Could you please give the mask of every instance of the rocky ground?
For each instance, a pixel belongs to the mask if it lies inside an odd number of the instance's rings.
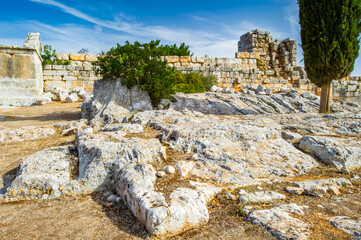
[[[317,114],[319,97],[309,94],[300,95],[289,90],[282,93],[273,93],[266,89],[256,88],[237,93],[216,89],[214,93],[188,95],[178,94],[171,101],[163,100],[158,110],[152,110],[148,99],[137,89],[112,92],[113,86],[95,86],[94,97],[86,100],[82,107],[84,119],[80,119],[80,109],[74,104],[53,104],[20,109],[0,111],[0,147],[1,199],[0,236],[4,239],[27,239],[31,238],[58,239],[70,238],[141,239],[154,238],[185,239],[274,239],[357,239],[361,237],[361,113],[360,106],[354,102],[333,103],[331,114]]]

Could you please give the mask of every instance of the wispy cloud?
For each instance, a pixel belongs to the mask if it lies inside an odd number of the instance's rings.
[[[298,34],[299,30],[299,26],[298,7],[297,3],[294,2],[284,8],[285,12],[285,17],[287,21],[291,27],[292,31],[292,34]]]

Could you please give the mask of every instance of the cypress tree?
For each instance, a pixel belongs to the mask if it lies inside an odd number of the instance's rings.
[[[321,90],[320,113],[330,112],[330,91],[332,80],[336,79],[340,79],[349,75],[353,70],[355,61],[358,56],[359,50],[359,42],[361,11],[361,0],[298,0],[299,6],[299,14],[301,29],[301,34],[302,46],[304,54],[304,61],[309,80],[322,89]]]

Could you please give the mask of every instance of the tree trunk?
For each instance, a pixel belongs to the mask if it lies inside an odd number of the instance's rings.
[[[331,89],[331,85],[332,81],[329,82],[321,86],[321,95],[320,104],[319,113],[329,113],[330,111],[330,105]]]

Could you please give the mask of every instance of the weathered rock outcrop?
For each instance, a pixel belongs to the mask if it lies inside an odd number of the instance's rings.
[[[148,93],[136,86],[130,89],[129,89],[121,84],[121,78],[116,80],[107,80],[109,81],[101,80],[95,82],[93,92],[94,94],[92,98],[82,104],[83,117],[88,119],[95,123],[99,121],[107,123],[123,122],[124,117],[128,115],[130,111],[140,111],[153,109],[151,103]]]
[[[115,169],[121,169],[131,163],[158,163],[165,159],[166,155],[166,150],[160,143],[158,139],[124,138],[125,132],[120,131],[112,133],[113,132],[100,132],[96,134],[92,134],[89,129],[77,133],[77,147],[79,155],[79,180],[85,184],[85,189],[89,191],[98,190],[111,187],[114,188],[114,183],[111,181],[114,179]]]
[[[207,202],[208,198],[221,190],[210,186],[202,186],[208,191],[202,191],[202,187],[195,190],[184,188],[178,188],[170,194],[169,200],[171,201],[167,202],[163,194],[159,192],[155,191],[156,171],[150,164],[131,164],[119,171],[116,177],[116,187],[117,191],[122,197],[124,201],[129,207],[132,212],[146,227],[149,232],[157,236],[163,237],[170,236],[207,223],[209,219],[209,215],[207,207]]]
[[[312,154],[316,156],[323,162],[334,166],[339,169],[344,171],[348,171],[356,168],[361,167],[361,147],[358,140],[345,139],[333,138],[329,137],[309,136],[304,136],[300,141],[299,148],[304,151],[308,153]]]
[[[8,189],[7,188],[8,197],[13,198],[22,198],[26,197],[33,198],[55,198],[75,191],[79,191],[79,186],[76,181],[72,180],[72,177],[70,173],[72,158],[69,148],[65,146],[63,147],[56,147],[40,151],[26,158],[20,165],[18,171],[17,176]]]

